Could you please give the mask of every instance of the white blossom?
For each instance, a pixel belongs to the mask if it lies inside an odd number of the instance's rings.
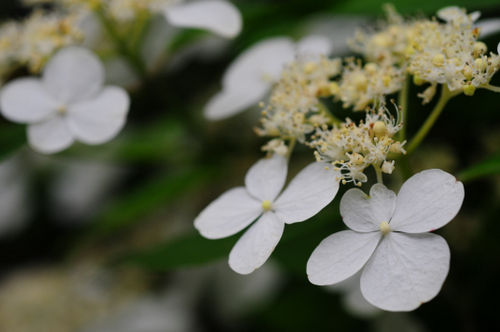
[[[129,96],[124,89],[114,86],[103,86],[104,78],[104,72],[103,65],[95,55],[87,49],[73,46],[61,50],[47,63],[41,78],[28,77],[15,80],[7,84],[0,93],[0,105],[2,114],[11,121],[28,124],[27,130],[29,143],[34,150],[43,153],[54,153],[66,149],[76,140],[92,145],[102,144],[114,138],[122,129],[126,121],[126,117],[129,107]]]
[[[333,234],[322,241],[312,254],[307,264],[307,271],[310,281],[317,285],[327,285],[336,283],[346,279],[363,269],[361,277],[361,292],[368,302],[384,310],[393,311],[410,311],[435,297],[441,288],[449,269],[450,257],[450,250],[445,240],[436,234],[427,233],[443,226],[453,219],[461,207],[464,196],[463,184],[444,171],[433,169],[416,174],[403,184],[398,196],[381,184],[376,184],[372,187],[368,196],[358,189],[352,189],[346,192],[340,203],[340,210],[344,223],[351,229]]]
[[[226,1],[215,0],[205,1],[191,2],[164,7],[164,16],[171,25],[178,27],[199,28],[208,30],[227,38],[232,38],[236,36],[240,33],[242,26],[242,20],[241,15],[237,8],[232,4]]]
[[[277,37],[264,40],[254,45],[238,56],[235,60],[227,69],[223,76],[222,83],[222,91],[213,96],[205,106],[204,111],[205,117],[211,120],[220,120],[236,114],[256,104],[263,99],[270,90],[273,84],[278,80],[285,65],[293,60],[297,54],[329,55],[331,48],[331,44],[327,38],[319,36],[309,36],[295,44],[289,37]]]
[[[257,219],[255,223],[246,231],[233,248],[229,256],[229,265],[235,271],[241,274],[249,274],[266,262],[283,234],[284,225],[303,221],[312,217],[332,201],[338,190],[339,173],[327,168],[325,163],[314,163],[306,167],[293,179],[285,190],[278,196],[285,183],[287,172],[287,159],[276,154],[272,158],[262,159],[252,166],[246,175],[245,180],[246,187],[236,187],[226,192],[204,209],[195,220],[195,226],[205,238],[216,239],[230,236],[244,229]]]

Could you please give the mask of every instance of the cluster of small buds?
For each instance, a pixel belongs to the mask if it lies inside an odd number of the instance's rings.
[[[318,127],[312,137],[309,146],[316,149],[315,154],[317,162],[329,162],[335,166],[335,170],[341,172],[343,185],[351,181],[358,186],[367,181],[367,176],[362,172],[370,165],[380,168],[382,172],[391,174],[394,168],[394,161],[386,160],[389,153],[406,153],[403,147],[406,142],[395,141],[392,137],[401,129],[403,124],[400,115],[400,109],[396,107],[398,117],[392,116],[384,103],[377,111],[373,109],[367,111],[366,118],[357,125],[349,119],[339,126],[335,125],[330,129],[326,124]]]
[[[446,84],[449,91],[462,91],[467,95],[473,95],[476,88],[487,83],[500,67],[500,56],[492,53],[488,56],[486,44],[477,40],[481,29],[473,27],[474,20],[479,16],[475,13],[468,15],[454,6],[443,12],[438,12],[438,16],[447,22],[439,23],[435,21],[419,22],[415,24],[416,38],[412,52],[408,53],[408,72],[412,75],[415,84],[420,85],[428,82],[432,85],[419,96],[423,98],[423,103],[429,102],[434,95],[437,84]]]
[[[260,104],[260,107],[264,108],[260,122],[261,127],[255,129],[256,133],[261,136],[279,137],[272,140],[262,148],[266,151],[273,151],[282,155],[288,153],[283,140],[297,139],[301,143],[305,143],[305,135],[311,133],[316,126],[329,122],[328,117],[321,113],[318,106],[320,97],[328,97],[333,95],[331,78],[340,74],[341,64],[341,59],[328,59],[323,56],[315,60],[300,58],[286,66],[279,81],[275,85],[270,98],[269,105]]]
[[[35,10],[30,16],[20,23],[9,21],[0,26],[0,77],[4,77],[12,70],[19,66],[26,66],[31,73],[38,73],[49,58],[59,49],[63,47],[80,43],[83,39],[83,33],[78,27],[77,23],[80,18],[79,13],[69,13],[55,12],[47,13],[41,10]]]
[[[349,40],[349,44],[352,49],[362,55],[368,61],[377,63],[383,65],[392,65],[401,66],[406,60],[406,55],[413,39],[414,34],[413,23],[405,21],[401,15],[397,13],[392,5],[385,5],[384,9],[386,13],[386,21],[379,21],[375,30],[368,31],[360,30],[356,31],[354,39]]]
[[[339,84],[333,83],[335,87],[334,92],[336,99],[342,100],[344,109],[354,105],[353,111],[362,111],[371,104],[383,103],[386,95],[399,91],[406,77],[404,69],[391,65],[378,64],[374,62],[369,62],[362,66],[361,61],[353,58],[347,58]]]
[[[63,9],[72,11],[85,9],[90,10],[101,8],[108,16],[121,23],[125,23],[135,20],[140,13],[149,13],[153,14],[162,12],[167,6],[173,5],[181,2],[182,0],[110,0],[23,0],[28,5],[35,5],[43,3],[51,3],[56,5]]]

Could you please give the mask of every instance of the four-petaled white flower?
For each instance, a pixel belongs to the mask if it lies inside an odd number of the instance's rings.
[[[290,38],[282,37],[271,38],[260,42],[251,47],[237,57],[233,63],[229,66],[223,76],[222,83],[223,90],[213,96],[205,106],[204,113],[206,118],[212,120],[218,120],[230,117],[256,104],[264,98],[279,77],[285,64],[294,60],[296,55],[328,55],[331,51],[331,43],[326,37],[318,36],[309,36],[295,44]]]
[[[384,310],[393,311],[410,311],[435,297],[441,288],[449,269],[450,251],[446,241],[438,235],[427,233],[443,226],[453,219],[461,207],[464,197],[463,184],[444,171],[434,169],[418,173],[405,182],[397,196],[381,184],[376,184],[372,187],[368,196],[358,189],[350,189],[341,199],[340,210],[344,223],[351,229],[333,234],[322,241],[312,254],[307,264],[307,273],[310,281],[317,285],[327,285],[336,283],[348,278],[364,267],[361,278],[361,290],[365,298],[372,304]]]
[[[29,124],[27,131],[29,144],[34,149],[42,153],[54,153],[66,149],[76,140],[92,145],[101,144],[110,140],[118,134],[126,122],[126,117],[129,107],[129,97],[126,91],[122,88],[114,86],[103,86],[105,77],[103,65],[92,52],[84,48],[72,46],[61,50],[47,63],[41,78],[23,78],[12,81],[3,88],[0,97],[0,105],[2,114],[8,119],[16,122]]]
[[[227,1],[214,0],[212,1],[202,1],[179,4],[171,6],[165,6],[163,12],[166,19],[171,25],[178,27],[196,28],[205,29],[227,38],[232,38],[236,36],[240,33],[242,26],[242,21],[241,14],[235,6]]]
[[[229,256],[229,265],[235,271],[241,274],[249,274],[266,262],[283,234],[284,225],[303,221],[312,217],[332,201],[338,190],[340,174],[332,169],[325,169],[326,163],[314,163],[308,166],[297,175],[279,197],[278,196],[285,183],[287,172],[287,159],[276,154],[268,159],[262,159],[252,166],[246,175],[245,180],[246,187],[236,187],[226,192],[204,209],[195,220],[195,226],[205,238],[216,239],[230,236],[240,231],[258,219],[241,237],[233,248]]]

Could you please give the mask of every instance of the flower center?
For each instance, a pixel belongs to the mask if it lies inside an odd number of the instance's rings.
[[[388,222],[385,221],[383,222],[379,225],[380,232],[381,231],[384,236],[388,234],[391,230],[390,226],[389,226]]]
[[[267,211],[271,210],[272,206],[272,203],[268,200],[264,200],[262,203],[262,208],[266,211]]]
[[[62,104],[59,106],[58,106],[57,110],[58,114],[63,115],[65,115],[67,111],[67,109],[66,105]]]

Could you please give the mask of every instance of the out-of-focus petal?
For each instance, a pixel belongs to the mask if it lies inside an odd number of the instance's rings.
[[[47,93],[39,79],[33,78],[21,78],[11,82],[4,87],[0,96],[0,106],[2,114],[9,120],[22,123],[29,123],[41,121],[57,111],[58,102]]]
[[[384,310],[391,311],[411,311],[435,297],[440,290],[449,270],[450,256],[450,250],[445,240],[437,235],[428,233],[420,234],[406,234],[390,232],[384,239],[364,268],[361,278],[361,290],[365,298],[372,304]]]
[[[294,45],[291,39],[284,37],[277,37],[262,41],[254,45],[238,56],[228,68],[224,74],[222,81],[223,92],[215,96],[204,109],[205,115],[210,119],[222,119],[235,114],[257,103],[262,100],[270,89],[273,83],[278,79],[285,64],[294,59]]]
[[[354,188],[347,191],[342,198],[340,205],[340,210],[344,223],[350,228],[356,231],[362,232],[366,232],[378,230],[381,223],[385,221],[389,222],[394,212],[396,205],[396,194],[381,184],[374,184],[370,190],[370,196],[367,196],[361,189]]]
[[[323,55],[328,56],[332,51],[332,44],[329,39],[323,36],[317,35],[312,35],[304,38],[299,41],[296,45],[296,51],[298,54],[313,55]]]
[[[97,56],[86,48],[74,46],[70,46],[63,49],[56,53],[44,68],[42,80],[45,87],[58,101],[65,103],[72,103],[90,98],[101,90],[104,82],[104,69],[103,65]]]
[[[180,27],[199,28],[208,30],[215,33],[228,38],[232,38],[236,36],[240,33],[242,25],[242,18],[240,13],[236,7],[230,3],[225,1],[202,1],[197,2],[182,4],[166,8],[164,13],[170,24]]]
[[[494,18],[490,19],[484,19],[477,22],[476,22],[475,26],[479,27],[481,30],[480,34],[480,38],[485,38],[489,36],[497,33],[500,32],[500,18]]]
[[[238,88],[234,89],[223,90],[212,97],[206,105],[205,104],[204,113],[205,117],[209,120],[218,120],[226,118],[245,110],[259,103],[265,96],[269,89],[268,85],[259,83],[257,84],[253,84],[247,91],[244,86],[242,90]]]
[[[226,192],[206,207],[198,216],[194,222],[195,228],[199,230],[202,236],[211,239],[215,239],[227,237],[240,231],[249,225],[253,221],[263,212],[262,203],[250,196],[244,187],[237,187]]]
[[[27,129],[29,145],[36,151],[46,154],[56,153],[69,147],[75,141],[63,117],[57,115],[43,121],[29,125]]]
[[[331,202],[337,193],[339,188],[339,179],[342,175],[331,168],[325,169],[329,164],[316,162],[309,165],[298,174],[294,178],[273,205],[273,209],[278,217],[284,222],[289,224],[306,220],[317,214],[322,209]]]
[[[317,285],[330,285],[344,280],[350,277],[360,270],[370,257],[377,246],[381,237],[381,232],[359,233],[352,231],[342,231],[325,238],[313,252],[307,263],[307,272],[310,282]]]
[[[390,226],[392,230],[413,233],[427,232],[442,227],[454,218],[460,209],[464,198],[464,188],[462,183],[458,181],[450,174],[438,169],[431,169],[416,174],[406,181],[398,194],[395,212],[391,221]]]
[[[248,191],[252,196],[261,201],[268,200],[272,203],[280,192],[284,185],[287,173],[287,159],[275,153],[271,158],[267,158],[261,159],[249,169],[245,177],[245,185]]]
[[[264,264],[271,254],[278,243],[283,233],[284,227],[284,223],[272,212],[265,212],[258,221],[247,230],[234,246],[229,256],[229,266],[236,272],[242,274],[249,274]]]
[[[109,141],[118,134],[125,124],[130,102],[127,92],[123,88],[112,86],[103,88],[102,92],[93,99],[87,100],[73,104],[68,108],[67,121],[68,126],[73,134],[78,140],[88,144],[100,144]]]

